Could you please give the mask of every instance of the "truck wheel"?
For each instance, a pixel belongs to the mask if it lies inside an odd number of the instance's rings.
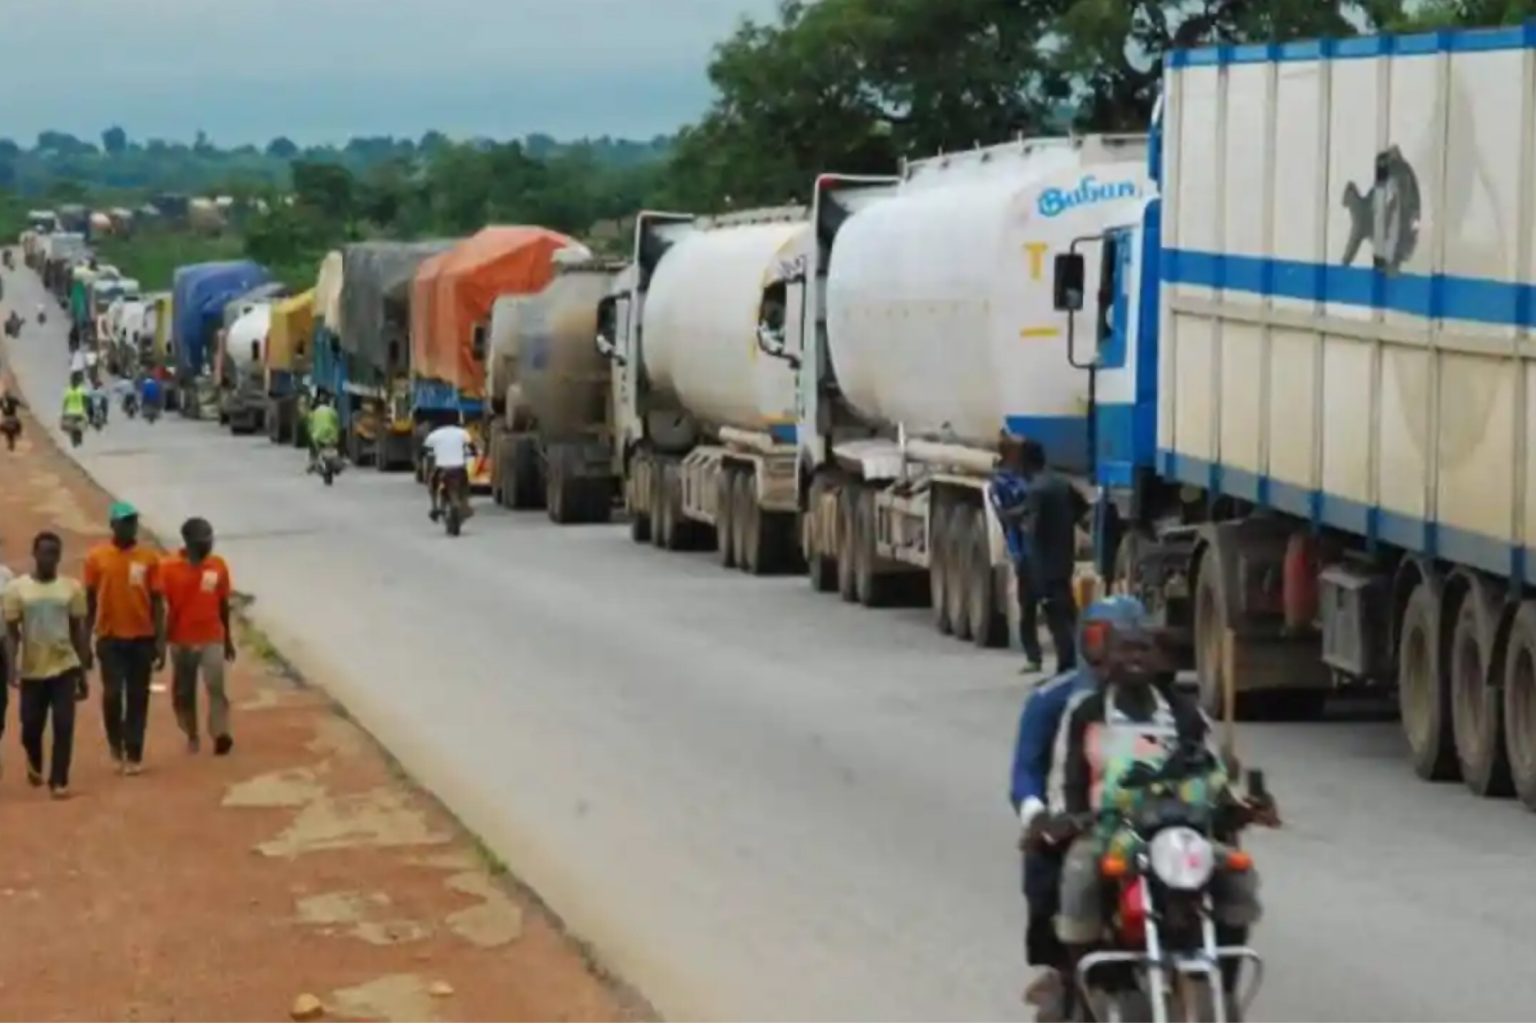
[[[678,488],[679,484],[676,465],[668,463],[662,466],[660,475],[662,508],[661,525],[661,543],[666,550],[675,551],[681,550],[686,539],[686,528],[679,513]]]
[[[1412,765],[1420,777],[1429,780],[1453,779],[1458,771],[1448,685],[1440,666],[1438,647],[1439,617],[1437,589],[1425,582],[1419,582],[1409,600],[1399,633],[1398,660],[1398,690],[1402,727],[1409,746]]]
[[[748,469],[738,474],[738,484],[740,491],[739,519],[738,524],[742,542],[742,552],[745,557],[739,568],[752,575],[761,575],[771,570],[771,558],[768,551],[768,532],[765,528],[763,512],[757,501],[754,474]]]
[[[751,549],[754,540],[751,526],[753,496],[747,475],[742,472],[732,472],[731,479],[733,543],[734,566],[744,572],[754,572],[753,562],[754,554]]]
[[[799,546],[804,558],[809,581],[814,592],[829,593],[837,589],[837,570],[835,558],[827,557],[820,544],[820,539],[816,524],[820,522],[819,512],[825,491],[824,485],[819,481],[812,480],[808,506],[795,526],[799,534]]]
[[[1480,585],[1474,584],[1461,603],[1456,619],[1451,642],[1452,723],[1460,773],[1469,788],[1480,796],[1508,796],[1512,791],[1503,735],[1503,706],[1497,690],[1492,685],[1497,611]]]
[[[720,563],[726,569],[732,568],[736,565],[735,534],[737,527],[735,519],[735,490],[734,486],[735,470],[724,466],[716,481],[716,548]]]
[[[582,509],[582,522],[597,524],[608,523],[612,515],[613,498],[610,481],[606,478],[597,478],[584,481]]]
[[[934,625],[940,634],[946,635],[951,632],[948,604],[948,565],[950,550],[947,542],[951,510],[949,503],[936,501],[933,513],[930,519],[929,556],[930,606]]]
[[[512,508],[522,510],[535,509],[545,504],[537,448],[530,438],[519,438],[512,442],[512,471],[510,484]]]
[[[944,587],[948,620],[951,634],[961,640],[969,640],[972,635],[969,604],[967,600],[967,585],[969,578],[970,549],[967,543],[964,510],[954,508],[947,520],[942,549],[946,580]]]
[[[552,458],[549,462],[546,483],[545,503],[547,516],[553,523],[564,524],[571,522],[571,516],[568,504],[569,498],[563,473],[557,461]]]
[[[866,488],[860,491],[856,507],[855,570],[857,592],[860,603],[869,608],[881,607],[890,604],[893,590],[892,579],[877,572],[876,536],[876,497],[874,489]]]
[[[1007,647],[1009,639],[1009,623],[996,588],[996,575],[992,566],[986,514],[982,508],[975,508],[969,514],[970,578],[968,600],[973,642],[978,649]]]
[[[836,555],[838,590],[844,601],[855,602],[858,598],[855,559],[856,535],[856,517],[855,507],[860,487],[849,483],[838,492],[838,547]]]
[[[1194,645],[1200,704],[1208,716],[1217,720],[1225,715],[1226,693],[1224,642],[1227,633],[1226,608],[1221,591],[1219,567],[1210,564],[1219,557],[1211,551],[1202,563],[1196,587]]]
[[[1536,602],[1523,601],[1518,609],[1511,629],[1503,670],[1505,743],[1513,788],[1527,808],[1536,811]]]

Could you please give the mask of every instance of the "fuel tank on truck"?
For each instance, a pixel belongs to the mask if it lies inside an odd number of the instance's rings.
[[[641,353],[644,371],[654,394],[671,397],[698,422],[766,432],[795,423],[795,374],[788,361],[770,356],[759,349],[759,326],[763,319],[765,290],[786,278],[786,267],[804,256],[811,232],[805,210],[773,210],[704,222],[673,244],[656,267],[643,303]]]
[[[592,261],[583,250],[580,259],[560,262],[556,278],[541,292],[528,296],[504,296],[494,306],[490,343],[490,395],[505,398],[505,416],[514,426],[531,420],[547,438],[571,437],[588,434],[607,423],[611,394],[611,366],[596,347],[597,309],[611,287],[618,265]]]
[[[827,353],[840,391],[855,414],[873,426],[904,429],[908,435],[991,449],[1003,428],[1039,440],[1053,464],[1081,469],[1087,458],[1087,374],[1068,363],[1067,317],[1053,306],[1053,258],[1075,242],[1139,217],[1140,199],[1150,187],[1142,138],[1086,138],[1022,142],[912,163],[889,198],[860,207],[841,227],[834,239],[827,278]],[[1096,334],[1097,250],[1079,243],[1089,269],[1088,306],[1076,321],[1078,362],[1090,358]]]

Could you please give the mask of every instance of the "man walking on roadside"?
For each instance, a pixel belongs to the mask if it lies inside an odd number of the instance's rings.
[[[3,612],[0,612],[0,738],[3,738],[8,709],[11,675],[10,671],[11,661],[9,646],[6,642],[6,630]],[[16,577],[4,563],[0,561],[0,599],[4,594],[6,589]]]
[[[139,514],[131,504],[118,501],[108,511],[113,539],[90,550],[85,564],[85,585],[88,595],[88,625],[96,636],[103,688],[102,704],[109,749],[121,772],[135,776],[141,771],[148,709],[150,679],[153,669],[164,664],[165,652],[157,643],[163,632],[163,603],[156,592],[159,560],[154,552],[138,543]]]
[[[224,756],[234,747],[229,722],[229,704],[225,686],[225,663],[234,661],[236,652],[230,627],[231,578],[225,561],[213,554],[214,538],[212,526],[202,518],[191,518],[182,526],[183,550],[161,562],[157,586],[164,602],[163,631],[158,642],[162,651],[169,640],[173,679],[173,703],[178,723],[186,735],[189,753],[196,753],[200,748],[197,713],[198,678],[200,673],[208,693],[208,732],[214,739],[214,754]]]
[[[62,539],[50,532],[42,532],[33,540],[34,573],[9,582],[0,601],[6,628],[7,687],[19,689],[22,742],[27,756],[29,784],[40,787],[44,779],[42,739],[51,714],[53,733],[47,778],[52,798],[68,797],[76,702],[85,698],[87,691],[84,669],[89,661],[86,596],[79,583],[57,573],[62,554]]]

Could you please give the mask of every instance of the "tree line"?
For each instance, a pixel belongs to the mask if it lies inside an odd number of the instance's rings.
[[[6,217],[5,188],[47,195],[105,195],[134,189],[215,188],[242,201],[239,227],[248,255],[305,281],[325,250],[350,239],[454,237],[495,222],[537,223],[589,238],[601,248],[623,249],[623,219],[644,206],[707,211],[804,201],[818,172],[889,173],[903,160],[1015,137],[1077,131],[1145,131],[1156,98],[1163,57],[1171,48],[1511,23],[1530,17],[1535,0],[816,0],[783,0],[774,18],[745,21],[715,48],[707,71],[715,96],[704,116],[674,137],[638,142],[604,139],[562,144],[545,135],[512,142],[454,141],[434,132],[415,139],[357,138],[339,147],[301,147],[282,137],[266,145],[219,149],[201,132],[193,143],[135,142],[116,125],[94,143],[47,131],[29,151],[0,138],[0,218]]]

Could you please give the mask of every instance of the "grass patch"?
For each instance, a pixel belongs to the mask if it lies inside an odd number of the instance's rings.
[[[208,236],[185,231],[147,228],[129,236],[104,238],[98,241],[98,250],[103,260],[119,267],[124,273],[140,282],[141,288],[147,291],[163,291],[171,288],[174,271],[180,266],[205,262],[239,259],[244,257],[244,240],[235,235]]]

